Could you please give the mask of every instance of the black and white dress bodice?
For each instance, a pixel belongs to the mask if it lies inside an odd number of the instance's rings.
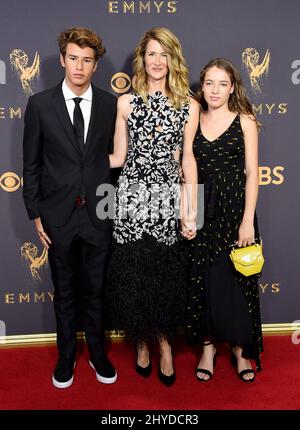
[[[178,241],[177,214],[179,205],[180,173],[180,165],[183,143],[183,137],[184,125],[188,118],[189,110],[188,102],[180,109],[175,109],[168,98],[160,92],[148,96],[148,105],[143,100],[138,94],[133,94],[130,102],[132,110],[127,119],[129,138],[127,158],[118,181],[116,192],[113,236],[117,243],[121,244],[142,239],[144,233],[152,236],[159,242],[171,245]]]

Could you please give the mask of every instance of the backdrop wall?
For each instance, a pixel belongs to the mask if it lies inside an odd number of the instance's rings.
[[[143,33],[152,26],[164,26],[170,28],[180,39],[190,71],[191,88],[196,86],[201,68],[211,59],[218,56],[227,57],[240,69],[251,100],[263,128],[260,137],[260,191],[258,209],[260,227],[264,241],[266,262],[260,282],[263,323],[289,323],[299,318],[300,289],[298,285],[300,265],[297,260],[299,240],[298,222],[300,215],[299,205],[300,81],[299,25],[300,7],[299,0],[261,0],[257,2],[250,0],[180,0],[174,1],[150,0],[132,1],[86,0],[82,2],[78,0],[53,1],[28,0],[24,2],[7,0],[1,2],[0,23],[0,200],[1,204],[0,249],[0,331],[6,329],[7,336],[16,335],[54,333],[55,327],[52,300],[52,286],[46,253],[39,243],[32,223],[28,220],[22,200],[22,146],[23,116],[29,95],[55,85],[63,78],[63,71],[59,63],[57,36],[63,29],[77,25],[89,27],[100,33],[108,53],[101,61],[94,77],[94,83],[116,95],[130,90],[131,62],[134,49]]]

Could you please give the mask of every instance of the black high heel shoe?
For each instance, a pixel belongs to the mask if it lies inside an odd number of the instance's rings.
[[[253,369],[252,368],[250,369],[245,369],[239,372],[237,370],[237,374],[240,379],[244,382],[249,383],[254,382],[255,378],[255,373]],[[231,365],[237,369],[237,359],[233,351],[231,353]],[[253,374],[253,378],[249,379],[245,379],[244,376],[247,374]]]
[[[149,377],[152,371],[152,364],[150,360],[149,363],[146,367],[144,367],[140,366],[137,362],[136,365],[136,372],[141,376],[145,378]]]
[[[152,363],[151,363],[149,350],[146,344],[142,343],[143,344],[137,344],[136,347],[136,366],[135,368],[137,373],[141,376],[145,378],[149,377],[151,373],[152,369]],[[145,367],[142,366],[138,364],[139,352],[140,351],[142,351],[146,346],[146,350],[148,353],[148,357],[149,361],[147,366]]]
[[[158,375],[159,379],[165,386],[170,387],[175,382],[176,378],[174,367],[173,368],[173,373],[170,375],[166,375],[162,372],[161,367],[160,361],[159,360],[159,364]],[[161,361],[162,354],[160,355],[160,359]],[[173,362],[173,356],[172,358],[172,364]]]
[[[170,387],[175,382],[176,378],[175,370],[170,376],[169,374],[169,376],[162,373],[161,368],[159,368],[158,372],[158,376],[160,380],[165,386]]]

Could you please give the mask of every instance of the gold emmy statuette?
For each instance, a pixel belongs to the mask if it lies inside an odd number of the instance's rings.
[[[28,67],[28,55],[22,50],[18,49],[14,49],[10,55],[10,61],[13,67],[17,73],[21,82],[23,90],[26,96],[29,96],[33,94],[30,84],[34,77],[39,75],[40,65],[40,58],[38,53],[36,51],[32,65]]]
[[[260,87],[259,82],[263,75],[268,73],[270,62],[270,52],[267,48],[263,61],[259,64],[259,55],[258,51],[254,48],[246,48],[242,54],[242,60],[248,72],[252,89],[255,91],[261,92],[262,91]]]
[[[21,248],[21,252],[22,256],[27,262],[29,266],[33,280],[42,282],[42,280],[39,274],[39,270],[47,263],[48,259],[48,253],[46,248],[43,249],[42,253],[39,257],[38,254],[38,250],[36,245],[29,242],[25,242],[22,246]]]

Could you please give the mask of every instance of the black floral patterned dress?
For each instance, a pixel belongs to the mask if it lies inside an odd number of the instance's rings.
[[[111,318],[114,328],[123,329],[130,338],[137,342],[162,337],[172,338],[183,321],[188,276],[187,269],[187,250],[179,234],[178,216],[180,180],[180,161],[182,149],[184,125],[188,118],[189,108],[188,102],[180,109],[175,109],[167,97],[160,92],[148,96],[148,105],[138,94],[133,94],[131,100],[132,111],[127,120],[129,142],[127,158],[118,181],[116,193],[113,235],[113,247],[108,269],[108,278],[107,287]]]
[[[198,183],[204,183],[205,205],[204,212],[205,216],[204,225],[191,244],[191,279],[188,291],[187,329],[189,341],[203,343],[204,339],[211,339],[215,341],[226,341],[242,346],[244,358],[255,358],[258,370],[260,366],[260,353],[263,349],[262,339],[258,279],[257,275],[246,277],[235,271],[229,258],[230,246],[238,239],[238,230],[243,216],[245,201],[245,186],[246,178],[244,173],[245,157],[244,140],[239,115],[234,120],[226,131],[218,138],[213,141],[208,141],[203,135],[199,127],[194,143],[194,152],[198,167]],[[258,235],[257,221],[255,217],[256,238]]]

